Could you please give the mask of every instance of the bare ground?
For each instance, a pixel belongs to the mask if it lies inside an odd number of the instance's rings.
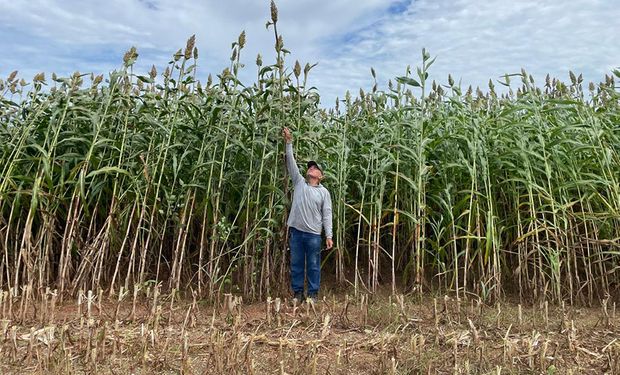
[[[54,301],[49,297],[27,305],[18,296],[0,305],[0,374],[237,374],[518,374],[620,374],[620,323],[613,300],[594,308],[549,305],[544,303],[527,306],[504,302],[490,306],[477,301],[445,296],[433,297],[373,295],[355,298],[344,295],[328,295],[315,304],[294,304],[285,298],[248,304],[233,296],[228,296],[219,304],[215,305],[187,298],[143,294],[136,297],[135,306],[130,295],[123,298],[93,295],[77,301]]]

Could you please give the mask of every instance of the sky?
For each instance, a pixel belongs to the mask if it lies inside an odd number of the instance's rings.
[[[318,88],[323,106],[330,106],[348,90],[355,94],[362,88],[367,92],[375,84],[369,68],[376,69],[378,89],[386,89],[388,80],[404,75],[407,66],[415,67],[421,65],[421,52],[424,47],[436,60],[430,70],[430,78],[445,84],[449,73],[463,86],[480,86],[485,92],[490,78],[498,82],[504,74],[519,73],[522,67],[542,85],[546,74],[568,81],[569,70],[583,75],[585,81],[599,82],[614,69],[620,67],[620,50],[617,39],[620,34],[620,0],[278,0],[279,11],[278,32],[283,35],[285,48],[291,51],[286,63],[292,68],[294,62],[318,64],[310,73],[309,84]],[[266,65],[275,61],[273,30],[264,27],[270,17],[269,0],[106,0],[0,0],[0,78],[6,78],[14,69],[28,81],[39,72],[67,76],[75,72],[105,74],[121,66],[124,52],[134,45],[140,55],[133,71],[146,74],[154,64],[161,72],[174,53],[195,33],[199,52],[198,77],[205,81],[208,74],[218,75],[230,62],[231,44],[244,29],[248,40],[241,56],[243,67],[240,79],[249,86],[256,76],[255,58],[260,52]]]

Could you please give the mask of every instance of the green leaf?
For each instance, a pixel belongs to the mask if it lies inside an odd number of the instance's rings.
[[[89,178],[102,174],[109,174],[116,173],[125,175],[129,176],[129,173],[125,170],[121,168],[111,166],[107,166],[90,172],[86,177]]]
[[[144,76],[137,76],[138,80],[143,82],[148,83],[150,84],[154,82],[154,80],[152,78]]]
[[[397,77],[395,78],[397,82],[407,85],[417,87],[421,87],[420,83],[414,79],[409,77],[401,76],[402,77]]]

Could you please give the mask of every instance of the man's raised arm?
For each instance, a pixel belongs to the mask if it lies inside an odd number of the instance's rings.
[[[295,185],[301,180],[303,180],[303,177],[299,171],[293,154],[292,141],[292,135],[289,129],[285,127],[282,132],[286,143],[285,149],[286,151],[286,163],[288,172],[293,182],[293,185]]]

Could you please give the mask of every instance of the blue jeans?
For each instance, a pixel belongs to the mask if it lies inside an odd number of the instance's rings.
[[[315,298],[318,294],[320,282],[320,249],[322,240],[321,235],[305,232],[290,227],[291,273],[291,282],[293,293],[303,293],[304,289],[304,280],[307,272],[308,286],[308,296]]]

